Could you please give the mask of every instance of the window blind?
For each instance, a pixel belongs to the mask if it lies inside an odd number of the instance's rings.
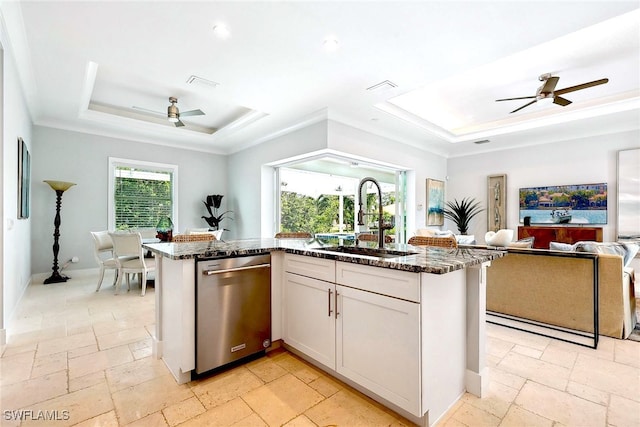
[[[164,171],[142,170],[117,166],[115,173],[114,193],[115,209],[115,223],[116,229],[138,228],[155,228],[160,218],[172,216],[172,188],[173,182],[172,173]]]

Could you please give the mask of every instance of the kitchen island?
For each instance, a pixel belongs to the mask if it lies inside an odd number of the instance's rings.
[[[420,425],[432,425],[467,391],[480,397],[486,392],[487,374],[485,363],[485,273],[492,260],[504,256],[505,252],[479,249],[452,249],[415,247],[398,244],[385,246],[385,251],[360,254],[338,251],[315,240],[291,239],[248,239],[250,240],[149,244],[144,246],[157,256],[156,285],[156,328],[153,343],[154,356],[163,360],[179,383],[189,382],[195,367],[195,334],[196,262],[205,259],[271,253],[271,285],[272,341],[281,340],[288,349]],[[373,243],[360,242],[373,248]]]

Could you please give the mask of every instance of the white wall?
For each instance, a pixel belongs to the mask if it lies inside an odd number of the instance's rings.
[[[273,237],[273,231],[272,226],[274,213],[273,198],[273,188],[271,168],[265,165],[273,162],[326,148],[326,122],[320,122],[292,132],[258,145],[233,154],[228,159],[228,196],[231,201],[229,209],[233,210],[234,221],[226,222],[224,226],[230,228],[229,238]]]
[[[411,236],[416,228],[424,226],[426,209],[426,177],[444,179],[446,172],[446,159],[442,157],[400,143],[332,120],[326,120],[271,140],[263,144],[234,154],[229,158],[229,187],[230,195],[234,200],[234,206],[236,221],[232,224],[237,230],[235,236],[241,238],[273,236],[274,230],[274,188],[272,168],[264,165],[293,157],[322,150],[330,150],[357,157],[400,166],[409,170],[408,177],[408,232]]]
[[[357,156],[361,156],[382,162],[398,165],[408,170],[407,179],[407,237],[412,236],[417,228],[422,228],[426,226],[426,178],[444,180],[447,173],[447,165],[444,157],[425,151],[334,121],[329,121],[328,148]]]
[[[4,334],[9,320],[12,316],[19,301],[29,283],[31,268],[30,254],[31,250],[30,227],[31,219],[17,219],[17,157],[17,138],[22,137],[32,152],[31,120],[19,79],[17,68],[4,26],[4,22],[0,19],[0,42],[3,48],[2,99],[2,194],[2,225],[0,233],[1,240],[0,253],[2,260],[0,267],[0,289],[2,294],[0,320],[0,345],[4,344]]]
[[[625,132],[509,150],[448,159],[448,174],[450,178],[446,185],[446,201],[467,197],[473,197],[482,202],[483,207],[487,207],[487,175],[507,174],[507,228],[517,229],[519,224],[518,189],[523,187],[608,182],[608,223],[603,228],[603,237],[606,242],[616,240],[617,196],[617,151],[640,146],[640,131]],[[474,234],[479,243],[483,243],[487,227],[486,210],[472,221],[469,234]],[[455,231],[455,226],[447,221],[445,225]]]
[[[53,222],[55,214],[55,192],[42,180],[49,179],[74,182],[78,184],[65,192],[62,198],[59,261],[61,265],[75,255],[80,258],[80,263],[70,265],[69,269],[96,268],[93,256],[93,245],[89,231],[107,230],[108,158],[113,157],[178,165],[178,223],[174,233],[192,227],[207,227],[207,223],[199,217],[208,214],[202,202],[208,194],[227,194],[227,168],[224,156],[130,141],[44,127],[34,127],[32,158],[32,273],[51,273],[53,258]],[[222,208],[226,208],[224,198]]]

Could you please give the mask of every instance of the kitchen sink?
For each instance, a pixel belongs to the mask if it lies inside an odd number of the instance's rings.
[[[327,247],[320,249],[322,250],[347,254],[369,256],[385,258],[395,258],[403,256],[413,255],[417,253],[417,252],[395,250],[389,249],[384,249],[370,248],[350,246],[335,246],[333,247]]]

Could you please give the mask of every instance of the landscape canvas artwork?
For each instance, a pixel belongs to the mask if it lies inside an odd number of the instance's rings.
[[[584,184],[519,188],[519,221],[524,222],[524,217],[530,217],[530,224],[607,224],[608,202],[607,183],[595,183],[593,184]]]
[[[444,181],[441,181],[433,179],[427,179],[427,224],[428,226],[435,225],[444,225]]]

